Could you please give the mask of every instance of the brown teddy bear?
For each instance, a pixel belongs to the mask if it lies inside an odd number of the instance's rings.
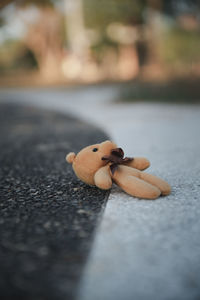
[[[127,193],[138,198],[155,199],[161,195],[167,195],[170,193],[171,189],[168,183],[161,179],[153,175],[141,171],[151,166],[149,162],[146,158],[139,157],[133,158],[124,158],[124,153],[122,149],[117,147],[112,141],[106,141],[99,144],[92,145],[84,148],[76,155],[72,152],[67,155],[66,158],[67,162],[72,164],[73,169],[78,178],[87,184],[96,186],[102,189],[106,190],[111,188],[113,181]]]

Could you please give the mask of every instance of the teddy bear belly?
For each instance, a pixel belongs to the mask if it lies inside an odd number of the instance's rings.
[[[122,176],[128,176],[126,175],[138,177],[139,179],[140,175],[140,171],[134,168],[123,165],[119,165],[116,170],[112,176],[113,180],[117,180],[119,177],[122,178],[124,177]]]

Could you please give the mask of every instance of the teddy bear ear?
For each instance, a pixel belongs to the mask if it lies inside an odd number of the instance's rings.
[[[70,153],[66,155],[66,160],[67,162],[72,164],[76,156],[74,152],[70,152]]]

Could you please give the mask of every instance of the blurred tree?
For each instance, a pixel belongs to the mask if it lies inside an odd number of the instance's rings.
[[[55,10],[50,7],[46,7],[39,10],[39,15],[35,23],[29,25],[24,41],[28,48],[33,52],[38,63],[39,69],[43,77],[47,79],[54,80],[61,76],[61,63],[63,47],[62,42],[62,38],[61,17],[59,13]]]
[[[56,0],[23,0],[9,1],[5,1],[1,2],[1,7],[13,2],[15,9],[20,12],[26,9],[31,11],[34,6],[37,10],[37,15],[34,20],[29,21],[27,18],[23,18],[23,14],[19,14],[25,24],[26,28],[26,33],[24,37],[24,42],[27,47],[34,55],[41,74],[45,79],[54,80],[62,75],[61,68],[61,61],[63,49],[63,18],[61,14],[55,7]]]
[[[115,52],[118,57],[120,51],[119,48],[124,46],[120,42],[115,40],[114,34],[108,34],[109,25],[116,24],[116,28],[115,32],[120,31],[120,26],[124,26],[126,31],[126,26],[134,26],[138,28],[138,30],[140,26],[140,36],[143,36],[142,32],[142,28],[140,25],[144,24],[144,10],[146,6],[146,0],[84,0],[84,6],[85,24],[87,28],[91,28],[97,32],[99,37],[95,43],[92,48],[94,54],[97,59],[101,61],[106,57],[106,52]],[[146,54],[144,48],[146,47],[145,42],[141,40],[132,44],[133,52],[136,51],[138,57],[139,63],[143,64],[145,60],[143,56]]]
[[[64,0],[66,19],[65,17],[66,31],[68,40],[68,44],[71,51],[80,57],[82,57],[87,54],[89,46],[90,46],[87,40],[85,28],[85,22],[83,8],[83,0]]]
[[[163,21],[163,15],[166,14],[175,19],[179,15],[186,13],[197,13],[200,6],[200,0],[14,0],[0,0],[0,9],[7,4],[13,2],[17,10],[30,9],[34,7],[38,9],[38,14],[34,21],[25,20],[27,32],[24,39],[25,44],[35,56],[41,74],[46,78],[50,78],[55,79],[62,76],[61,65],[63,54],[64,44],[68,38],[68,48],[79,57],[91,52],[88,51],[90,46],[95,54],[98,62],[102,60],[107,50],[113,53],[117,56],[120,52],[119,48],[124,46],[120,40],[112,39],[112,34],[108,34],[109,25],[120,25],[122,29],[128,27],[136,29],[135,39],[133,38],[131,46],[137,54],[139,65],[142,66],[149,62],[153,64],[159,56],[157,34]],[[186,37],[183,32],[174,33],[171,31],[169,35],[163,38],[163,44],[166,50],[165,52],[168,59],[172,57],[172,52],[168,51],[169,45],[175,50],[179,56],[181,52],[182,57],[186,57],[181,48],[182,43],[187,46],[190,34]],[[59,12],[56,5],[63,2],[63,12]],[[192,47],[186,47],[190,53],[187,57],[192,57],[194,52]],[[88,32],[92,33],[94,38],[92,44],[91,41]],[[0,18],[0,27],[3,23]],[[174,51],[173,57],[177,57]],[[180,39],[177,36],[183,35]],[[64,18],[66,26],[64,28]],[[192,44],[195,49],[195,43]],[[172,33],[172,38],[169,37]]]
[[[142,15],[145,5],[145,0],[108,0],[110,1],[104,0],[84,0],[84,9],[86,26],[99,29],[100,30],[104,30],[110,23],[115,22],[119,22],[125,24],[134,24],[143,23],[143,15]]]
[[[32,4],[41,6],[45,5],[49,5],[54,4],[52,3],[58,1],[56,0],[51,0],[53,1],[49,0],[1,0],[0,3],[0,9],[11,3],[14,3],[19,6],[23,6]]]
[[[2,74],[10,73],[13,71],[18,71],[31,70],[37,67],[37,63],[33,54],[22,42],[14,40],[7,40],[0,48],[0,73]]]
[[[174,26],[176,27],[171,28],[167,31],[160,44],[159,49],[161,56],[163,60],[167,66],[178,69],[179,67],[181,72],[186,73],[193,69],[194,70],[200,67],[200,46],[199,31],[192,30],[192,31],[181,28],[178,26]]]

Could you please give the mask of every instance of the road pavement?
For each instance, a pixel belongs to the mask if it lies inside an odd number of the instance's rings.
[[[97,229],[93,245],[83,274],[79,292],[79,300],[130,300],[135,299],[184,300],[196,300],[200,298],[200,181],[200,162],[199,158],[200,148],[199,130],[200,126],[200,105],[185,105],[150,103],[112,103],[117,94],[117,88],[100,86],[76,91],[44,90],[35,92],[30,90],[18,91],[21,101],[32,103],[35,105],[69,113],[98,126],[105,130],[116,143],[125,150],[126,156],[146,156],[151,162],[149,172],[159,176],[168,181],[172,187],[172,193],[167,197],[162,197],[155,201],[141,200],[131,197],[122,192],[116,186],[112,190],[100,224]],[[16,101],[16,91],[3,91],[4,96],[11,100]]]
[[[0,299],[5,300],[52,300],[75,299],[78,283],[90,249],[96,225],[106,201],[108,193],[99,189],[90,187],[80,182],[75,176],[70,165],[65,162],[65,155],[72,149],[78,151],[89,143],[94,143],[101,139],[106,139],[106,134],[94,127],[90,127],[86,123],[59,113],[38,109],[34,107],[14,104],[0,103],[0,145],[1,149],[0,162],[0,258]]]

